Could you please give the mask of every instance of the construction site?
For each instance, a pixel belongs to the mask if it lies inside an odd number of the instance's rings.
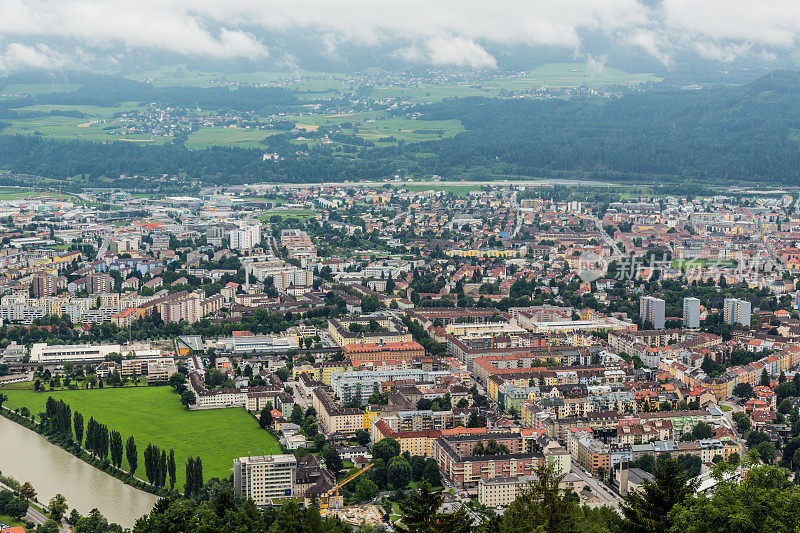
[[[349,506],[338,508],[325,508],[320,510],[320,513],[323,517],[328,516],[336,516],[344,522],[354,526],[365,525],[378,525],[383,523],[381,510],[378,506],[372,505],[359,505],[357,506]]]

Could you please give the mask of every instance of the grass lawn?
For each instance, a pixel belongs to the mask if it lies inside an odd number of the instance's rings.
[[[373,141],[379,146],[390,146],[401,140],[408,142],[420,142],[452,137],[466,130],[459,120],[427,120],[393,117],[382,111],[366,111],[352,113],[307,115],[296,115],[265,117],[269,119],[281,119],[294,121],[299,129],[315,131],[322,126],[334,126],[345,123],[352,123],[356,129],[345,129],[345,133],[351,133],[363,139]],[[380,141],[391,136],[395,140]]]
[[[4,524],[10,527],[24,527],[24,523],[20,520],[11,517],[7,515],[0,514],[0,523]]]
[[[733,407],[726,405],[719,405],[720,409],[724,412],[728,412],[733,410]]]
[[[14,409],[24,406],[36,414],[43,411],[48,396],[63,400],[71,406],[73,411],[80,411],[87,423],[90,416],[112,429],[120,432],[124,443],[130,435],[134,436],[140,456],[136,474],[144,479],[144,450],[149,442],[167,451],[171,448],[175,450],[177,470],[177,486],[183,488],[186,458],[190,456],[200,456],[203,463],[204,478],[217,477],[228,477],[231,472],[233,459],[248,454],[280,454],[280,446],[267,432],[260,429],[256,421],[243,409],[238,408],[186,411],[169,387],[143,387],[113,388],[38,393],[28,390],[2,389],[9,399],[4,406]],[[122,468],[128,470],[126,458]]]
[[[391,502],[392,509],[392,513],[390,515],[390,522],[394,523],[402,518],[402,512],[400,508],[399,503],[395,502]]]

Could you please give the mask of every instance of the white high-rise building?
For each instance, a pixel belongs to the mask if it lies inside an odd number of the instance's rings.
[[[746,327],[750,327],[751,315],[751,305],[749,301],[733,298],[725,298],[724,303],[724,319],[725,323],[730,325],[739,324]]]
[[[243,457],[233,460],[234,472],[234,490],[236,495],[244,499],[251,498],[257,506],[271,505],[273,498],[281,499],[292,496],[292,492],[296,477],[297,460],[294,455],[283,454],[285,455],[274,455]]]
[[[650,296],[644,296],[640,298],[640,315],[642,322],[650,322],[654,330],[664,329],[665,325],[665,304],[664,300]]]
[[[261,228],[259,222],[255,222],[240,227],[240,229],[231,231],[230,234],[230,248],[237,250],[249,250],[257,246],[261,241]]]
[[[684,328],[691,329],[698,329],[700,325],[700,301],[698,298],[690,297],[686,297],[683,301],[683,322]]]

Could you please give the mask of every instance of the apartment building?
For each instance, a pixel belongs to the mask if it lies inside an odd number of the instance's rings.
[[[432,446],[432,452],[444,477],[458,489],[475,489],[481,479],[505,478],[532,475],[538,465],[545,464],[545,456],[540,452],[513,453],[502,455],[481,455],[475,456],[468,453],[462,454],[451,438],[440,437],[434,440]]]
[[[749,301],[735,298],[725,298],[723,311],[725,323],[731,325],[738,324],[746,327],[750,327],[751,315],[751,305]]]
[[[655,330],[664,329],[665,328],[665,303],[663,299],[650,296],[644,296],[640,298],[640,317],[643,322],[649,322]]]
[[[287,454],[278,455],[251,456],[234,459],[233,464],[234,490],[237,496],[245,500],[252,499],[257,506],[273,505],[275,499],[291,498],[296,477],[297,463],[295,456]]]
[[[358,344],[350,344],[343,347],[344,354],[350,361],[373,362],[421,359],[425,354],[425,350],[422,345],[414,341],[409,342],[372,343]]]
[[[339,432],[347,434],[351,434],[364,429],[365,424],[364,411],[357,408],[345,408],[341,407],[334,397],[331,389],[327,387],[316,387],[312,393],[312,404],[318,414],[318,418],[325,428],[326,432],[331,433]]]
[[[86,277],[86,290],[88,294],[110,293],[113,289],[113,278],[108,274],[96,273],[98,274],[92,274]]]
[[[684,328],[691,329],[698,329],[700,326],[700,306],[701,302],[698,298],[690,297],[686,297],[683,301],[683,322]]]
[[[201,300],[198,294],[193,293],[164,303],[161,308],[161,318],[166,323],[180,322],[182,319],[191,324],[198,321],[202,316]]]

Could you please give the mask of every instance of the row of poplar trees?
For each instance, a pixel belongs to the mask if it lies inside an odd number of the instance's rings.
[[[170,488],[174,488],[176,477],[176,468],[175,461],[174,452],[171,448],[168,455],[165,450],[161,450],[156,446],[149,443],[144,452],[145,472],[147,478],[150,483],[158,487],[164,487],[166,483],[167,475],[169,476]]]
[[[84,427],[84,416],[77,411],[72,414],[70,406],[63,401],[48,397],[45,407],[46,428],[49,433],[70,441],[74,441],[100,460],[108,459],[114,467],[121,469],[124,455],[128,462],[130,475],[134,476],[138,466],[138,451],[134,437],[130,436],[124,444],[120,433],[113,430],[109,431],[108,427],[91,417]],[[149,483],[157,487],[165,487],[168,477],[170,489],[174,489],[176,481],[176,467],[174,449],[167,451],[149,443],[144,452],[145,475]],[[186,464],[186,480],[185,491],[188,496],[197,496],[203,485],[202,462],[200,458],[189,457]]]

